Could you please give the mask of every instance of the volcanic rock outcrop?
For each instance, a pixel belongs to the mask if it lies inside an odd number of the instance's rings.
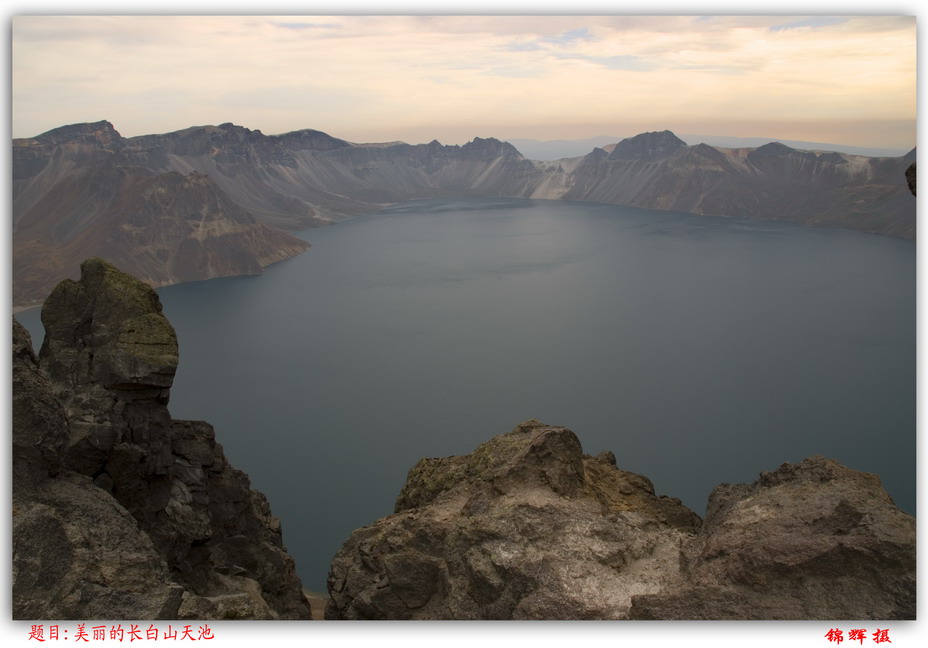
[[[836,227],[915,239],[915,205],[902,180],[905,168],[915,159],[915,150],[900,158],[874,158],[831,152],[800,151],[775,142],[756,148],[734,149],[697,144],[689,147],[668,131],[644,134],[617,143],[610,152],[600,148],[582,158],[546,164],[545,169],[562,168],[567,176],[559,198],[719,216],[779,220],[817,226]]]
[[[256,220],[246,209],[234,201],[209,177],[187,169],[159,171],[146,166],[108,122],[61,127],[32,139],[14,140],[13,201],[13,299],[16,306],[29,306],[45,298],[60,277],[76,278],[79,264],[91,255],[106,258],[153,286],[228,276],[261,274],[264,267],[305,251],[310,246],[304,241]]]
[[[674,499],[656,495],[648,478],[616,468],[613,453],[586,456],[572,431],[529,420],[464,456],[422,460],[412,468],[396,504],[395,513],[354,532],[334,558],[328,583],[331,599],[325,617],[332,619],[911,619],[915,617],[915,528],[913,518],[897,509],[874,475],[854,471],[819,456],[763,474],[751,485],[719,485],[712,494],[705,521]]]
[[[274,228],[296,231],[382,208],[388,204],[419,198],[501,197],[585,201],[729,217],[774,219],[818,226],[838,227],[915,239],[915,202],[906,188],[904,171],[915,160],[915,150],[903,157],[875,158],[831,152],[800,151],[778,143],[736,149],[687,144],[668,131],[644,133],[582,156],[549,162],[527,160],[512,145],[492,138],[477,138],[462,146],[402,143],[356,144],[311,129],[271,136],[233,124],[193,127],[171,133],[124,138],[106,121],[60,127],[36,137],[13,140],[13,299],[18,307],[44,298],[60,276],[75,276],[79,262],[89,256],[103,256],[154,285],[258,272],[268,264],[303,252],[306,243]]]
[[[47,333],[37,360],[27,332],[13,319],[13,617],[20,619],[118,619],[191,618],[306,619],[310,614],[292,560],[283,546],[280,526],[263,495],[251,489],[247,475],[231,467],[207,422],[172,420],[166,406],[178,359],[177,339],[152,288],[95,257],[81,264],[81,281],[61,281],[46,302],[41,316]]]

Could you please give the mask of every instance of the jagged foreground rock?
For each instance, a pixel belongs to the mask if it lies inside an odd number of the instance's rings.
[[[166,406],[178,359],[177,340],[153,289],[96,257],[82,263],[80,281],[61,281],[46,302],[41,316],[47,333],[37,361],[27,332],[13,320],[13,615],[14,619],[309,618],[309,612],[293,562],[282,545],[280,526],[263,495],[250,489],[249,477],[229,465],[207,422],[172,420]]]
[[[915,619],[915,528],[913,518],[897,509],[874,475],[854,471],[817,456],[764,474],[753,485],[719,485],[712,494],[705,521],[674,499],[656,495],[648,478],[616,468],[613,453],[586,456],[572,431],[530,420],[478,447],[471,455],[421,460],[411,470],[392,515],[354,532],[333,560],[328,582],[331,599],[325,617],[334,619]]]

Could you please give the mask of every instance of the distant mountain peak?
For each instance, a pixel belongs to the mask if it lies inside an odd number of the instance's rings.
[[[462,151],[471,153],[478,152],[483,156],[490,157],[510,156],[523,157],[521,153],[510,143],[501,141],[495,138],[487,138],[475,137],[474,139],[461,147]]]
[[[685,142],[668,130],[643,133],[623,140],[616,144],[609,159],[634,159],[651,161],[665,158],[682,148],[687,146]]]
[[[915,238],[915,203],[905,183],[905,172],[916,156],[869,158],[807,149],[794,142],[767,142],[759,148],[715,148],[708,143],[689,146],[670,130],[642,133],[548,165],[498,139],[477,137],[463,145],[389,143],[356,144],[310,129],[271,136],[230,123],[194,126],[171,133],[122,138],[107,120],[61,127],[31,138],[12,140],[14,300],[18,307],[45,296],[67,266],[88,255],[123,255],[114,260],[157,284],[257,272],[262,267],[305,250],[305,243],[264,230],[269,226],[298,231],[407,200],[429,197],[504,197],[575,200],[721,216],[766,218]],[[201,218],[215,206],[216,218]]]
[[[105,120],[97,122],[81,123],[59,127],[46,132],[33,138],[45,144],[55,146],[72,142],[91,145],[110,150],[116,143],[122,143],[123,139],[110,122]]]
[[[298,149],[303,149],[324,151],[351,146],[347,141],[332,136],[324,132],[313,129],[302,129],[300,130],[272,136],[270,137],[277,141],[293,145]]]
[[[759,147],[755,149],[755,153],[763,155],[785,155],[796,151],[797,150],[777,141],[774,141]]]
[[[115,133],[116,131],[112,123],[106,120],[95,122],[77,123],[58,127],[50,130],[38,136],[42,138],[67,138],[82,134],[88,134],[102,131],[106,131]]]

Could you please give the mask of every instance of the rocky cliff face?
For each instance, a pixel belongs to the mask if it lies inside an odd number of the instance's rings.
[[[842,227],[914,239],[914,205],[901,174],[914,158],[914,151],[903,158],[870,158],[837,153],[800,151],[775,142],[758,148],[726,149],[700,144],[690,147],[669,131],[641,134],[583,157],[549,162],[531,162],[505,141],[477,138],[463,146],[444,146],[437,142],[414,146],[402,143],[378,145],[354,144],[312,130],[269,136],[230,124],[128,140],[139,163],[161,172],[195,170],[208,175],[236,202],[267,223],[295,230],[318,223],[380,208],[387,203],[427,197],[512,197],[588,201],[721,216],[766,218],[822,226]],[[168,152],[159,157],[151,151]]]
[[[15,305],[26,306],[44,299],[61,276],[76,278],[80,261],[94,255],[108,258],[154,286],[218,277],[261,273],[265,266],[308,250],[308,243],[258,221],[207,176],[191,172],[161,171],[146,165],[130,142],[119,135],[107,121],[57,129],[31,140],[14,140],[13,205],[13,299]]]
[[[557,167],[568,170],[560,184],[532,193],[532,197],[545,197],[590,201],[719,216],[781,220],[816,226],[838,227],[911,239],[915,238],[915,202],[906,190],[904,171],[915,158],[914,150],[902,158],[870,158],[831,152],[798,151],[777,142],[750,149],[726,149],[700,144],[688,146],[667,131],[643,134],[619,143],[609,152],[601,150]],[[555,163],[546,163],[545,171],[556,171]]]
[[[268,224],[294,231],[353,215],[377,210],[391,203],[420,197],[504,195],[518,169],[534,175],[536,169],[511,146],[498,140],[477,138],[464,146],[444,146],[435,141],[425,145],[394,144],[357,145],[308,129],[271,137],[229,123],[216,127],[202,127],[156,136],[129,139],[130,153],[135,161],[158,172],[177,171],[183,173],[194,171],[210,176],[232,200]]]
[[[266,265],[306,250],[306,243],[274,229],[300,230],[409,199],[443,197],[505,197],[588,201],[720,216],[777,219],[812,225],[846,228],[915,239],[915,202],[907,190],[904,171],[914,160],[914,152],[901,158],[873,158],[835,153],[799,151],[774,142],[758,148],[730,149],[688,145],[668,131],[641,134],[581,157],[541,163],[527,160],[512,146],[499,140],[478,138],[462,146],[350,143],[311,129],[273,136],[231,124],[195,127],[172,133],[123,139],[108,122],[61,127],[34,138],[13,140],[13,252],[14,304],[26,305],[45,296],[59,276],[75,276],[80,259],[101,254],[155,285],[237,274],[254,274]]]
[[[329,577],[330,602],[326,615],[333,619],[911,619],[915,617],[915,520],[896,509],[874,475],[856,472],[817,456],[794,465],[786,464],[749,485],[721,485],[713,492],[705,521],[676,500],[656,495],[649,479],[617,468],[612,452],[589,458],[572,431],[530,420],[484,444],[467,456],[421,460],[410,472],[393,514],[354,532],[334,558]]]
[[[164,316],[155,291],[99,258],[82,263],[80,281],[61,281],[46,302],[42,314],[47,336],[37,360],[26,332],[14,319],[13,372],[13,618],[265,618],[308,618],[309,613],[293,563],[282,545],[280,526],[263,495],[251,489],[247,475],[230,466],[208,423],[172,420],[166,406],[179,357],[175,332]]]

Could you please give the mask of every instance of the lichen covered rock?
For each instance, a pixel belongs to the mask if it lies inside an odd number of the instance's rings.
[[[354,532],[333,560],[328,582],[331,599],[325,615],[332,619],[907,619],[915,616],[915,521],[894,506],[875,476],[851,470],[819,456],[763,474],[753,485],[720,486],[713,492],[705,522],[675,499],[656,495],[648,478],[618,469],[612,452],[586,457],[573,431],[530,420],[480,446],[470,455],[422,460],[410,471],[393,514]]]
[[[52,384],[38,366],[29,335],[14,318],[13,323],[13,372],[12,591],[13,619],[176,618],[184,589],[174,580],[164,559],[157,553],[149,536],[140,530],[138,523],[110,494],[94,485],[90,477],[65,468],[64,449],[68,442],[68,421],[64,408],[53,393]]]
[[[293,562],[283,546],[280,526],[263,495],[251,489],[248,476],[229,465],[209,423],[173,420],[166,406],[179,358],[175,331],[163,314],[156,291],[101,259],[85,260],[80,281],[61,281],[46,302],[41,316],[47,333],[36,365],[27,333],[14,322],[14,618],[180,618],[309,618],[309,611]],[[38,543],[30,540],[36,527],[49,530]],[[139,565],[128,570],[125,566],[135,551]],[[134,575],[128,584],[115,575]],[[90,564],[81,568],[79,555]],[[96,583],[92,592],[85,583]]]
[[[570,430],[530,420],[482,445],[468,456],[420,461],[411,471],[397,503],[397,513],[356,531],[333,560],[329,580],[330,601],[326,618],[425,619],[596,619],[625,617],[634,595],[682,585],[679,569],[673,569],[681,541],[694,535],[700,519],[677,501],[655,495],[648,479],[615,468],[610,456],[584,457],[578,438]]]
[[[68,426],[62,405],[54,396],[48,378],[38,367],[38,362],[33,351],[31,339],[24,327],[14,317],[12,328],[13,337],[12,350],[12,396],[13,404],[12,439],[14,480],[23,484],[39,481],[58,473],[61,468],[63,448],[67,445],[69,438]]]
[[[784,464],[775,471],[764,473],[751,485],[719,485],[710,496],[708,512],[700,533],[684,552],[688,586],[681,591],[636,599],[632,616],[639,618],[702,618],[823,619],[828,618],[915,619],[915,520],[895,507],[876,475],[855,471],[822,456],[813,456],[797,464]]]

